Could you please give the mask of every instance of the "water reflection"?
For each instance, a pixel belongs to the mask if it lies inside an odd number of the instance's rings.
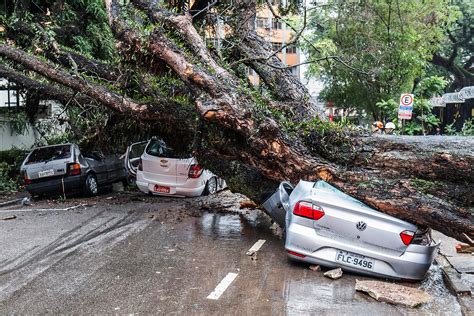
[[[386,314],[388,309],[396,315],[399,314],[395,308],[388,307],[384,304],[377,303],[372,303],[355,292],[354,287],[342,279],[339,281],[332,281],[323,279],[317,280],[307,279],[293,280],[285,280],[285,295],[287,314],[316,313],[319,315],[367,315],[369,312],[377,314],[382,313]]]
[[[204,213],[200,220],[197,224],[197,227],[201,234],[218,239],[240,239],[243,228],[243,224],[239,215],[235,215],[212,213]]]

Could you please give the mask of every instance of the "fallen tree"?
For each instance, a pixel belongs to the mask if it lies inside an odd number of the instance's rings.
[[[108,71],[104,75],[91,78],[87,71],[98,73],[99,63],[88,61],[85,56],[64,58],[59,52],[46,54],[47,61],[10,44],[0,44],[0,57],[12,64],[0,68],[1,75],[29,88],[33,88],[38,77],[47,82],[35,87],[56,100],[76,98],[78,103],[90,99],[113,110],[141,119],[161,123],[161,134],[183,150],[191,149],[203,164],[217,174],[226,179],[232,189],[259,201],[264,193],[273,190],[279,181],[286,180],[296,184],[300,179],[309,180],[323,179],[378,210],[423,226],[428,226],[460,240],[468,240],[464,235],[474,236],[472,209],[473,205],[474,155],[472,138],[432,137],[375,137],[356,130],[345,129],[326,121],[306,89],[275,56],[270,56],[268,44],[258,36],[252,26],[255,9],[254,1],[242,0],[236,2],[228,21],[234,32],[227,37],[230,43],[227,54],[235,60],[232,70],[225,60],[209,50],[201,34],[197,31],[189,14],[177,14],[152,1],[133,0],[126,8],[113,1],[105,0],[109,22],[126,65],[114,65],[118,68],[127,67],[132,63],[141,74],[142,89],[129,96],[127,86],[114,74],[122,71]],[[185,84],[186,93],[191,95],[190,102],[177,102],[173,97],[154,92],[154,78],[163,74],[176,76]],[[253,69],[262,76],[268,93],[261,94],[246,82],[242,64]],[[77,64],[70,59],[80,61],[81,73],[77,71]],[[176,139],[175,130],[186,137]],[[192,140],[183,145],[180,139]]]

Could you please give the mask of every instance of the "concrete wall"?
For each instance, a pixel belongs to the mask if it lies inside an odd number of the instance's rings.
[[[0,150],[8,150],[15,147],[23,149],[28,149],[32,147],[36,140],[38,136],[30,124],[24,134],[20,135],[17,134],[12,131],[9,125],[8,119],[3,116],[0,120]]]

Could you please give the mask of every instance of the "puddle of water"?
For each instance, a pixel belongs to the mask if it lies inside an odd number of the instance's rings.
[[[389,305],[376,302],[371,302],[355,292],[353,282],[347,282],[347,280],[333,281],[323,279],[319,280],[303,279],[297,280],[294,279],[285,281],[285,295],[287,314],[299,314],[316,313],[320,315],[367,315],[368,313],[389,315],[394,314],[399,314],[395,308]]]
[[[455,296],[451,294],[445,285],[443,280],[442,271],[439,265],[433,264],[430,268],[428,272],[427,276],[421,283],[420,288],[428,293],[434,297],[433,301],[420,307],[420,310],[434,312],[437,314],[454,315],[461,315],[460,307]]]
[[[240,239],[243,228],[243,224],[239,215],[233,215],[214,213],[204,213],[200,219],[198,223],[197,227],[201,234],[207,236],[214,237],[220,239]]]
[[[242,239],[243,235],[247,236],[264,235],[271,234],[269,228],[271,224],[268,218],[264,216],[261,212],[256,210],[257,211],[251,211],[247,214],[229,214],[204,212],[201,217],[196,220],[193,230],[188,233],[192,235],[201,235],[222,240],[231,240]]]

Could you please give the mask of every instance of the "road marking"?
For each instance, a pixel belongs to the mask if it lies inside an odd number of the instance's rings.
[[[208,295],[207,299],[217,300],[224,292],[234,280],[238,275],[237,273],[228,273],[216,287],[213,292]]]
[[[265,242],[267,240],[260,239],[248,250],[246,254],[249,255],[251,255],[259,250]]]

